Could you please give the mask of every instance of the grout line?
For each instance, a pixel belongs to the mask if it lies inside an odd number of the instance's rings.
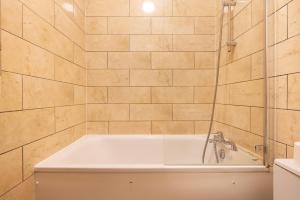
[[[289,98],[289,74],[287,74],[286,79],[286,88],[287,92],[286,105],[288,109],[289,107],[289,100],[288,102]],[[276,103],[275,104],[276,106]]]
[[[24,7],[23,3],[20,2],[22,7],[22,32],[21,36],[23,39],[24,35]],[[1,1],[2,0],[0,0],[0,1]]]
[[[21,82],[22,86],[22,97],[21,102],[22,100],[22,105],[21,109],[24,110],[24,77],[22,74],[21,76],[22,84]],[[0,111],[0,113],[1,113],[1,112]]]
[[[85,123],[84,121],[79,123],[78,123],[63,129],[58,131],[56,131],[47,135],[31,141],[23,144],[17,147],[12,148],[6,151],[0,153],[0,157],[2,155],[10,152],[20,148],[31,144],[41,140],[47,138],[56,134],[59,134],[69,129],[71,129],[75,127],[79,126]]]
[[[68,85],[79,86],[85,87],[85,85],[82,85],[74,83],[63,81],[52,79],[47,78],[43,77],[39,77],[31,75],[25,74],[21,74],[16,72],[4,70],[2,70],[3,72],[15,74],[23,76],[31,77],[33,78],[46,80],[54,82],[68,84]]]
[[[44,22],[44,23],[48,25],[46,26],[51,26],[54,30],[61,34],[73,43],[75,43],[83,49],[85,49],[79,44],[77,44],[77,41],[73,41],[73,39],[72,39],[63,32],[55,27],[54,25],[55,23],[55,12],[54,15],[54,24],[52,24],[46,20],[46,19],[42,17],[37,13],[25,4],[22,5],[32,13],[40,20]],[[59,4],[58,7],[62,10],[63,10]],[[68,17],[66,13],[64,12],[63,11],[64,15]],[[85,32],[81,30],[83,29],[80,29],[83,34]],[[76,24],[73,21],[74,20],[70,20],[73,22],[72,23]],[[56,4],[57,3],[53,4],[56,5]],[[24,38],[23,38],[24,40],[26,39]],[[24,25],[24,20],[23,23]]]
[[[22,145],[21,149],[22,159],[21,157],[22,165],[22,183],[24,180],[24,148]]]
[[[51,51],[28,40],[8,31],[4,29],[0,29],[3,31],[7,33],[24,41],[28,43],[29,43],[35,47],[36,47],[43,50],[44,51],[45,51],[52,55],[60,58],[64,60],[73,64],[73,65],[83,69],[87,69],[86,68],[77,64],[72,62],[73,61],[66,59],[68,58],[63,57],[60,55],[56,54],[56,53]],[[84,51],[85,51],[85,50],[81,48],[81,47],[77,45],[79,47]],[[73,43],[72,40],[71,42]]]

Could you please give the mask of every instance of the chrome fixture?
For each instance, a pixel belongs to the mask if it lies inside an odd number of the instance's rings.
[[[233,29],[232,24],[232,7],[235,6],[236,6],[236,0],[224,0],[223,2],[224,10],[226,6],[228,9],[228,14],[227,12],[228,19],[227,17],[228,25],[228,39],[226,43],[228,47],[228,52],[231,52],[233,48],[234,47],[238,44],[233,40],[232,29]]]
[[[236,0],[226,0],[224,1],[223,2],[223,6],[236,6]]]
[[[236,0],[224,0],[223,2],[223,6],[222,11],[220,17],[220,27],[218,52],[217,67],[216,71],[215,88],[213,101],[211,114],[208,132],[204,146],[202,154],[202,162],[204,165],[205,156],[207,147],[212,130],[215,113],[216,103],[218,90],[219,76],[220,72],[221,54],[222,43],[223,29],[223,24],[225,9],[225,8],[227,5],[229,9],[227,10],[230,10],[228,14],[230,14],[229,17],[229,19],[231,18],[231,6],[235,6],[236,4]],[[230,38],[229,43],[227,41],[227,45],[229,44],[230,46],[229,50],[231,51],[232,45],[236,45],[237,44],[232,41],[232,34],[230,29]],[[229,21],[231,25],[231,20],[230,20]],[[217,159],[217,155],[216,153],[216,157]]]
[[[232,39],[232,19],[231,21],[232,15],[232,6],[236,6],[238,0],[223,0],[223,6],[221,14],[220,12],[219,32],[219,36],[217,54],[216,72],[215,83],[214,93],[212,105],[212,108],[208,132],[205,143],[202,153],[202,163],[205,164],[205,157],[207,148],[212,131],[214,118],[216,101],[218,89],[219,76],[220,66],[221,49],[222,47],[223,23],[225,12],[225,8],[228,7],[228,22],[230,23],[228,32],[228,36],[229,40],[226,44],[230,47],[227,51],[231,51],[233,47],[238,44]],[[268,36],[267,38],[268,28],[267,20],[268,14],[268,5],[267,0],[262,0],[264,5],[264,50],[264,89],[265,93],[264,98],[264,128],[263,126],[264,131],[263,144],[260,148],[256,145],[255,149],[257,152],[259,148],[263,153],[263,162],[266,167],[270,167],[269,154],[270,154],[268,137],[269,139],[269,128],[267,122],[272,117],[268,114],[269,104],[269,97],[267,92],[268,90],[268,77],[267,64]],[[232,148],[235,149],[236,145],[233,145]]]
[[[215,155],[216,159],[216,162],[219,163],[219,155],[221,159],[224,159],[225,157],[225,151],[224,149],[220,149],[219,153],[217,150],[217,145],[219,144],[223,144],[225,146],[230,146],[230,150],[235,151],[237,151],[237,147],[235,143],[236,142],[234,142],[230,140],[226,140],[223,133],[219,131],[220,132],[213,133],[213,139],[209,139],[208,141],[213,144],[214,148]]]

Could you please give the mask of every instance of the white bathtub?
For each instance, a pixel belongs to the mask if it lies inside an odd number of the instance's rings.
[[[240,150],[236,152],[228,151],[222,165],[214,165],[214,153],[210,145],[208,149],[206,162],[211,165],[201,165],[201,159],[205,136],[149,136],[145,135],[131,136],[113,136],[87,135],[43,161],[35,166],[35,172],[37,200],[135,200],[227,200],[272,200],[272,181],[271,176],[267,169],[258,165],[256,159],[248,153]],[[233,165],[233,163],[244,164],[248,165]]]

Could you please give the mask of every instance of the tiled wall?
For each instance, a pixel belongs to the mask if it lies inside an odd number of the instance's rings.
[[[16,199],[29,200],[34,199],[33,185],[33,165],[45,158],[85,133],[85,90],[86,76],[85,61],[84,0],[1,0],[1,64],[0,87],[0,200]]]
[[[226,44],[228,40],[228,13],[225,13],[224,19],[221,55],[220,73],[215,120],[215,129],[223,131],[226,135],[238,144],[251,152],[255,152],[255,145],[263,145],[263,139],[264,100],[264,21],[264,0],[254,0],[240,1],[238,0],[236,5],[233,9],[231,20],[232,22],[232,35],[237,44],[231,52],[228,52],[228,48]],[[220,13],[221,7],[218,9]]]
[[[147,14],[142,9],[144,0],[87,0],[86,11],[86,24],[87,74],[87,107],[88,133],[117,134],[136,134],[140,133],[155,134],[183,134],[206,133],[211,111],[212,96],[215,73],[215,1],[199,0],[153,0],[156,8],[153,13]]]
[[[270,127],[271,131],[270,137],[271,146],[273,147],[274,157],[291,157],[293,153],[293,143],[296,141],[300,141],[300,127],[299,123],[300,119],[300,55],[300,0],[269,0],[269,4],[268,23],[270,27],[268,44],[269,48],[268,62],[269,68],[269,80],[270,108]]]
[[[264,40],[263,35],[263,0],[249,0],[247,1],[238,1],[238,5],[234,8],[233,25],[233,34],[237,44],[234,51],[231,53],[226,52],[226,48],[222,48],[220,81],[215,128],[224,132],[239,144],[254,152],[254,145],[262,144],[263,122],[263,97],[264,93],[263,86],[263,44]],[[300,140],[300,127],[298,122],[300,119],[300,102],[299,98],[300,94],[300,69],[299,65],[300,61],[299,49],[300,43],[300,0],[268,0],[268,47],[267,64],[269,104],[268,117],[270,156],[271,161],[275,158],[280,158],[291,157],[293,152],[293,143]],[[227,40],[227,22],[225,19],[224,28],[223,41]]]
[[[85,133],[85,122],[87,118],[87,133],[132,134],[138,133],[157,134],[167,133],[176,134],[207,133],[208,121],[210,117],[215,71],[215,47],[218,30],[218,19],[221,1],[193,0],[154,0],[157,9],[151,14],[147,14],[142,11],[142,0],[86,0],[86,6],[84,0],[1,0],[1,64],[0,89],[0,200],[21,199],[30,200],[34,199],[32,169],[33,165]],[[262,144],[263,122],[263,49],[264,45],[263,12],[262,0],[238,1],[233,14],[233,35],[238,45],[232,53],[228,53],[225,45],[227,29],[227,24],[225,15],[218,101],[215,123],[215,129],[222,130],[239,144],[254,152],[254,145]],[[271,156],[282,157],[291,156],[293,142],[300,139],[300,111],[300,77],[299,73],[300,19],[300,0],[269,0],[270,10],[268,14],[269,32],[268,64],[270,104],[269,117]],[[85,107],[87,102],[87,115]]]

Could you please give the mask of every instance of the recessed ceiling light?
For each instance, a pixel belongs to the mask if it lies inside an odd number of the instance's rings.
[[[63,6],[64,9],[69,12],[73,12],[74,8],[72,4],[68,3],[64,3]]]
[[[155,6],[153,2],[151,1],[145,1],[143,4],[143,11],[146,13],[150,13],[154,12],[155,8]]]

